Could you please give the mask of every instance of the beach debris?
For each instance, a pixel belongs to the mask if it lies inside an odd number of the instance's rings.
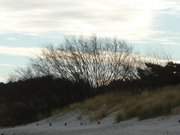
[[[64,126],[67,126],[67,122],[66,123],[65,121]]]
[[[80,122],[81,127],[83,124],[83,122]]]
[[[49,124],[50,128],[52,125],[52,123],[50,121]]]
[[[100,125],[102,123],[99,121],[97,121],[97,124]]]

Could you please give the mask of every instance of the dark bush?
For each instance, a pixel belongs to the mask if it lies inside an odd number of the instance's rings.
[[[54,78],[50,76],[45,76],[47,77],[42,77],[30,79],[22,81],[15,82],[11,82],[1,86],[0,93],[0,101],[1,99],[0,108],[0,125],[3,126],[7,126],[5,125],[11,126],[19,124],[23,124],[41,119],[41,118],[49,116],[53,110],[57,108],[61,108],[74,102],[82,101],[83,100],[96,94],[95,93],[95,92],[91,90],[91,88],[89,84],[82,81],[78,82],[74,82],[67,80]]]

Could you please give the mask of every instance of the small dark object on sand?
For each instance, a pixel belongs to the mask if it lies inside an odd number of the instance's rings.
[[[180,123],[180,120],[177,121]]]
[[[80,122],[81,127],[83,124],[83,122]]]
[[[97,121],[97,124],[100,125],[102,123],[99,121]]]
[[[4,133],[1,133],[1,135],[4,135]]]
[[[65,122],[64,125],[67,126],[67,122]]]
[[[49,124],[50,128],[52,125],[52,123],[50,121]]]

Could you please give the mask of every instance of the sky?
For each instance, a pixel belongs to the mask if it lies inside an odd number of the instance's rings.
[[[129,44],[134,47],[135,52],[143,55],[160,54],[165,54],[177,61],[180,61],[180,52],[179,54],[180,46],[180,0],[0,0],[0,81],[6,81],[9,75],[13,73],[16,68],[26,66],[28,63],[30,58],[34,58],[38,53],[39,55],[41,49],[49,44],[59,45],[65,37],[72,36],[90,36],[95,35],[101,37],[117,38],[125,41]]]

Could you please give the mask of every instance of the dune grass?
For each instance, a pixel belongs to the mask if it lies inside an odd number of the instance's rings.
[[[173,86],[165,87],[153,90],[147,90],[143,92],[140,94],[122,93],[118,92],[106,93],[107,94],[97,96],[93,98],[87,100],[83,102],[74,104],[69,107],[69,109],[74,110],[72,109],[77,109],[81,110],[82,113],[88,115],[92,121],[93,120],[102,119],[108,115],[112,115],[115,116],[115,121],[118,122],[136,117],[140,119],[140,120],[148,118],[151,118],[163,115],[168,115],[172,113],[180,113],[180,112],[174,111],[176,108],[180,106],[180,85],[176,86]]]

